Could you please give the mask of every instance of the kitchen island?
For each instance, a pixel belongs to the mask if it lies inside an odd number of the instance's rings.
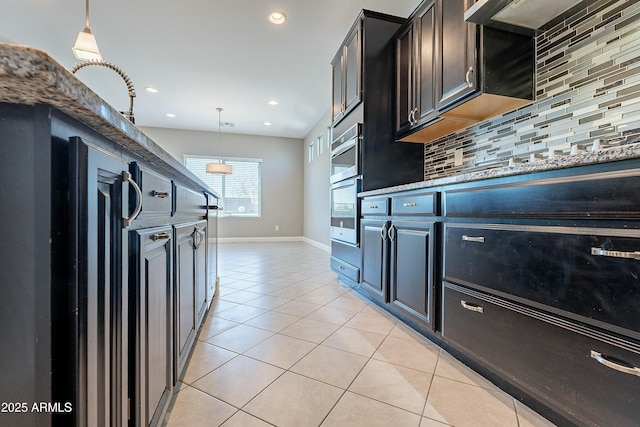
[[[208,265],[208,238],[215,238],[214,226],[209,227],[207,217],[215,215],[218,195],[45,52],[23,46],[0,44],[0,174],[4,186],[0,194],[0,212],[4,223],[0,229],[0,343],[0,394],[3,406],[0,416],[1,425],[45,426],[52,425],[153,425],[160,424],[213,294],[216,265]]]

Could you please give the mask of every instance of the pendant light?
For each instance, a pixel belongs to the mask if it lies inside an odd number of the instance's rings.
[[[75,43],[72,49],[76,59],[84,61],[92,60],[95,61],[102,61],[103,59],[98,47],[96,39],[89,27],[89,0],[86,0],[86,21],[84,29],[79,32]]]
[[[218,112],[218,163],[210,163],[206,165],[206,172],[209,173],[216,174],[227,175],[232,173],[232,165],[222,163],[222,160],[220,152],[221,148],[221,113],[223,109],[219,107],[216,109]]]

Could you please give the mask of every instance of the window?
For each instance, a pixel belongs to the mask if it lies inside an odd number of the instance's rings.
[[[185,166],[204,182],[221,196],[220,205],[224,209],[219,213],[223,216],[246,217],[261,217],[261,159],[223,159],[222,162],[233,166],[233,173],[229,175],[206,174],[206,163],[218,163],[218,158],[200,156],[184,155]]]

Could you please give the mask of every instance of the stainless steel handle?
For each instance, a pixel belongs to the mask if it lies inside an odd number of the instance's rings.
[[[393,225],[392,224],[389,228],[388,233],[389,238],[392,243],[394,242],[396,234],[396,227]]]
[[[415,114],[417,111],[417,107],[411,110],[409,117],[410,124],[413,126],[413,125],[417,124],[417,120],[415,118]]]
[[[616,251],[612,251],[606,250],[599,248],[591,248],[591,253],[592,255],[609,257],[618,258],[631,259],[640,260],[640,251],[628,252]]]
[[[479,313],[484,313],[484,309],[483,307],[472,304],[467,303],[465,300],[461,300],[460,302],[462,307],[470,311],[476,312]]]
[[[379,207],[376,205],[371,205],[370,204],[369,209],[376,209]]]
[[[462,238],[463,241],[466,241],[480,243],[485,243],[485,237],[479,236],[471,236],[463,235]]]
[[[156,233],[150,236],[151,240],[155,241],[162,240],[166,240],[171,238],[171,234],[168,232],[163,232],[159,233]]]
[[[169,195],[169,193],[165,191],[152,190],[152,192],[151,193],[154,198],[167,198]]]
[[[140,188],[137,184],[132,178],[132,175],[127,171],[122,171],[122,177],[124,181],[129,183],[133,187],[137,197],[137,203],[135,208],[133,212],[127,217],[123,217],[123,224],[124,228],[127,228],[132,220],[135,219],[140,212],[142,208],[142,200],[143,196]]]
[[[415,207],[416,205],[416,203],[404,203],[403,206],[406,207]]]
[[[342,272],[343,271],[347,269],[343,266],[339,266],[339,268]]]
[[[193,246],[195,250],[199,249],[203,242],[205,241],[206,233],[198,227],[196,226],[192,234],[193,234]]]
[[[381,237],[383,241],[386,240],[387,236],[387,223],[385,223],[381,229]]]
[[[471,66],[467,71],[465,76],[465,80],[469,88],[473,88],[473,84],[470,79],[473,72],[473,66]]]
[[[605,356],[598,352],[591,350],[591,357],[600,363],[607,367],[623,373],[632,375],[636,376],[640,376],[640,368],[630,365],[626,366],[619,363],[614,362],[610,360]]]

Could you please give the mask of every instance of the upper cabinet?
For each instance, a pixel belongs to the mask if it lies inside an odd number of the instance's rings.
[[[338,121],[348,114],[361,100],[361,52],[360,48],[361,30],[359,26],[353,28],[345,40],[332,62],[333,77],[332,100],[332,118],[334,123]]]
[[[468,23],[464,19],[464,12],[473,5],[474,0],[424,0],[396,35],[396,140],[424,143],[529,103],[533,100],[534,46],[532,37]]]

